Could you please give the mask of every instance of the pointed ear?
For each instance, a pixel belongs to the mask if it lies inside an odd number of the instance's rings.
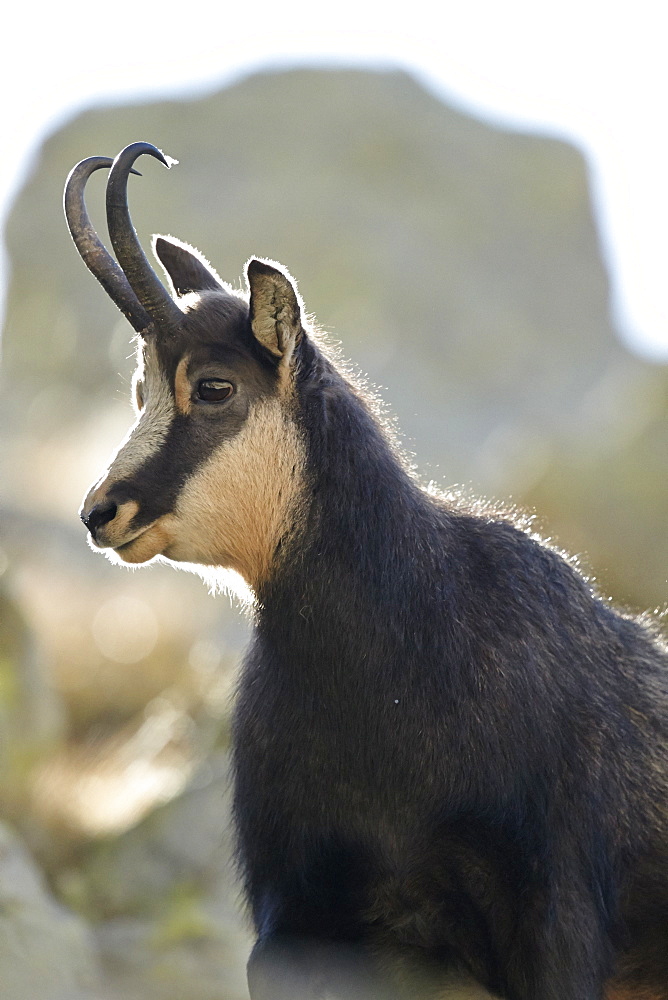
[[[250,317],[253,334],[260,343],[277,358],[289,358],[302,333],[302,304],[295,285],[288,274],[280,265],[261,259],[253,258],[248,263],[246,269],[247,280],[250,291]]]
[[[199,251],[172,237],[153,236],[154,253],[162,265],[168,277],[174,293],[178,296],[206,290],[226,290],[225,286],[216,273]]]

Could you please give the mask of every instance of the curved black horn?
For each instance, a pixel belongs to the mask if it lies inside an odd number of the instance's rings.
[[[69,229],[76,247],[84,262],[138,333],[144,333],[151,324],[151,318],[139,301],[122,270],[103,245],[91,223],[85,205],[84,194],[86,183],[93,172],[99,169],[111,167],[113,161],[109,157],[93,156],[80,161],[71,171],[66,182],[64,194],[64,209]]]
[[[136,159],[144,153],[153,156],[169,168],[175,161],[165,156],[159,149],[147,142],[135,142],[121,151],[113,162],[107,185],[106,199],[108,228],[112,244],[119,262],[140,302],[157,325],[164,330],[175,328],[183,318],[183,314],[155,274],[142,249],[130,217],[127,200],[127,180]]]

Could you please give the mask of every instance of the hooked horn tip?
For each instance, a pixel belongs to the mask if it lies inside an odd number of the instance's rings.
[[[145,143],[143,151],[152,155],[161,162],[169,169],[173,166],[178,164],[178,160],[165,153],[159,148],[149,143]]]
[[[126,172],[138,173],[132,166],[138,157],[144,154],[150,155],[161,162],[169,169],[178,162],[175,158],[169,156],[153,144],[146,141],[137,141],[125,147],[117,156],[112,167],[112,176],[120,169],[121,173]]]

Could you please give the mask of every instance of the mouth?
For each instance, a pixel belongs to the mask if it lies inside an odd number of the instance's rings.
[[[112,546],[114,552],[122,558],[124,553],[128,553],[136,543],[140,541],[149,529],[143,529],[139,533],[129,540],[119,545]]]
[[[124,562],[133,564],[144,563],[163,553],[170,543],[170,537],[161,522],[155,522],[131,540],[116,548],[115,552]]]
[[[140,530],[131,537],[119,544],[109,543],[105,546],[93,541],[96,548],[106,549],[109,556],[127,564],[136,564],[145,563],[159,555],[167,548],[171,539],[163,524],[159,520]]]

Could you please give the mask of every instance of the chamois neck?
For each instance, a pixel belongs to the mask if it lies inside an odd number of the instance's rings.
[[[300,525],[273,578],[257,597],[271,618],[272,609],[281,609],[280,613],[290,614],[289,605],[298,604],[300,614],[306,606],[310,613],[338,617],[341,606],[354,602],[377,607],[391,592],[393,600],[416,572],[415,552],[424,546],[424,534],[434,531],[434,505],[428,496],[416,485],[378,419],[365,400],[324,358],[320,367],[300,389],[300,411],[306,451],[305,488],[306,502]]]

